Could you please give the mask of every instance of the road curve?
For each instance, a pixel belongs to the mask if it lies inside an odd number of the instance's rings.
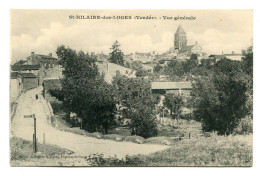
[[[43,133],[45,133],[46,143],[56,145],[70,150],[75,152],[75,155],[86,156],[97,153],[102,154],[106,157],[115,155],[119,158],[123,158],[127,155],[148,154],[166,149],[168,148],[168,146],[149,144],[139,144],[128,142],[118,142],[110,140],[98,139],[75,134],[73,133],[61,131],[56,129],[49,124],[47,120],[48,111],[45,99],[41,96],[42,87],[38,87],[38,88],[30,90],[25,93],[21,95],[17,101],[18,105],[16,113],[11,124],[11,136],[13,135],[24,139],[32,141],[33,129],[33,118],[24,118],[24,115],[35,114],[37,119],[37,134],[38,142],[42,144],[43,138]],[[35,96],[37,93],[39,97],[37,101]]]

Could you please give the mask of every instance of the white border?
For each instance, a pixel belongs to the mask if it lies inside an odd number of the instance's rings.
[[[56,1],[52,0],[37,1],[29,0],[10,0],[5,2],[1,1],[0,9],[1,28],[0,26],[1,58],[1,80],[1,122],[0,133],[1,137],[0,160],[0,175],[24,175],[28,176],[35,175],[39,176],[48,174],[55,175],[74,175],[78,174],[85,175],[134,175],[177,175],[197,175],[201,176],[205,175],[209,176],[220,175],[256,175],[259,169],[259,140],[258,142],[259,134],[258,126],[259,122],[258,118],[260,107],[258,101],[260,97],[259,94],[259,69],[258,68],[260,60],[259,53],[256,48],[259,48],[259,43],[260,35],[255,31],[260,31],[259,27],[260,17],[259,11],[260,11],[257,1],[249,0],[238,0],[234,1],[220,0],[215,1],[191,0],[178,1],[168,0],[162,0],[154,2],[149,1],[131,0],[128,1],[112,0],[103,1],[65,0]],[[254,93],[254,166],[251,168],[65,168],[11,168],[9,164],[9,102],[9,76],[9,9],[22,9],[92,9],[253,9],[254,11]]]

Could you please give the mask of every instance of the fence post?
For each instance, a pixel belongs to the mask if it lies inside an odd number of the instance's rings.
[[[46,153],[45,142],[45,133],[43,133],[43,143],[44,153]]]
[[[36,138],[36,153],[38,151],[38,147],[37,142],[38,144],[38,138]]]
[[[36,119],[34,116],[34,151],[36,154],[37,150],[37,144],[36,131]]]
[[[189,133],[189,140],[191,137],[191,133]]]
[[[33,151],[35,154],[35,135],[33,133]]]

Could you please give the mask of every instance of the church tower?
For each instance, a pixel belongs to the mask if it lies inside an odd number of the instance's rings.
[[[174,48],[179,50],[183,47],[187,46],[187,40],[186,33],[180,25],[179,26],[174,36]]]

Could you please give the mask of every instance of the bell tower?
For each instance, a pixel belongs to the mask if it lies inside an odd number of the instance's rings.
[[[174,48],[179,50],[183,47],[187,46],[187,40],[186,33],[181,26],[180,24],[179,26],[176,32],[175,31],[174,40]]]

